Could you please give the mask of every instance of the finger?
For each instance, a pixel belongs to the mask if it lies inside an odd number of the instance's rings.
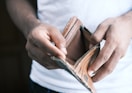
[[[39,62],[43,60],[43,57],[44,59],[46,55],[47,55],[45,51],[45,54],[42,50],[41,52],[41,49],[36,46],[35,46],[28,42],[26,45],[26,48],[31,58],[37,61],[39,60]],[[47,61],[46,58],[45,61]]]
[[[50,35],[52,40],[59,49],[65,54],[67,54],[66,47],[66,42],[64,38],[60,32],[56,29],[55,28],[53,32],[52,30],[52,34]]]
[[[45,53],[44,53],[38,48],[30,45],[27,47],[31,47],[28,49],[28,54],[31,58],[35,60],[45,67],[49,69],[54,69],[59,67],[55,62],[51,60],[50,56]]]
[[[110,28],[109,27],[113,21],[113,20],[114,19],[111,18],[107,19],[100,24],[97,28],[95,32],[93,33],[91,37],[91,41],[93,44],[97,44],[97,43],[101,42],[102,39],[105,38],[106,31]]]
[[[116,45],[114,44],[113,44],[112,40],[106,40],[105,45],[104,46],[95,60],[91,65],[89,68],[88,72],[91,77],[92,75],[92,74],[98,70],[101,66],[105,64],[105,62],[107,62],[111,56],[115,49]]]
[[[121,57],[119,53],[118,52],[114,52],[110,59],[108,59],[110,60],[106,62],[108,63],[106,63],[99,69],[95,75],[95,76],[92,77],[92,79],[95,83],[96,82],[102,79],[108,75],[108,74],[112,73],[112,72],[116,66],[118,62]]]
[[[30,41],[37,46],[44,52],[46,52],[53,56],[56,56],[60,58],[65,59],[65,54],[61,51],[60,50],[60,49],[55,46],[50,40],[50,38],[48,34],[43,31],[40,33],[39,32],[39,36],[37,33],[35,37],[31,37],[31,40]]]

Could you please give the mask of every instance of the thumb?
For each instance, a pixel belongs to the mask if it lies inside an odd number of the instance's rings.
[[[60,51],[64,53],[66,56],[67,52],[66,47],[66,43],[65,39],[61,33],[61,32],[56,29],[53,31],[52,30],[51,38],[54,43],[55,43],[56,47],[60,49]]]
[[[96,30],[91,36],[90,41],[91,39],[91,43],[96,44],[102,41],[102,39],[105,39],[105,35],[110,26],[113,21],[113,18],[110,18],[105,20],[100,24],[99,25]]]

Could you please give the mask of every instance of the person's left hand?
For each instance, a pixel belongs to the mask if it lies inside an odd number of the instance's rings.
[[[90,75],[94,73],[95,74],[92,78],[94,82],[98,81],[102,79],[113,71],[117,64],[120,59],[124,56],[126,52],[132,36],[132,17],[125,15],[115,18],[111,18],[107,19],[98,26],[97,29],[93,35],[92,34],[91,41],[94,43],[98,43],[103,39],[107,40],[106,41],[105,44],[101,50],[98,56],[90,67],[88,71]]]

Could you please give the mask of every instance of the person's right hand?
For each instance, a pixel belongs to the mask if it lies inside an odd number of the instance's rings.
[[[26,49],[27,49],[29,57],[31,57],[31,59],[35,60],[45,67],[49,69],[54,69],[60,67],[53,61],[52,61],[50,57],[53,56],[55,56],[65,60],[65,59],[67,52],[65,46],[65,40],[61,33],[58,30],[58,29],[52,26],[45,24],[41,24],[39,25],[30,31],[27,37]]]

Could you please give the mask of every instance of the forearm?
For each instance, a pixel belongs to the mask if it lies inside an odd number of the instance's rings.
[[[35,11],[31,5],[27,0],[6,0],[7,9],[11,17],[14,22],[22,32],[26,38],[29,32],[30,31],[39,24],[39,21],[36,16]]]

